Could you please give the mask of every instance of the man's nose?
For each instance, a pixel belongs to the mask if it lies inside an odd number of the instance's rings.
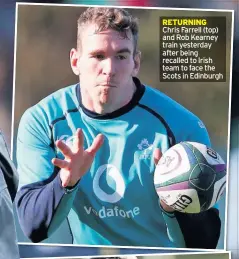
[[[115,60],[114,62],[113,58],[109,58],[105,59],[102,63],[104,64],[102,64],[103,66],[102,71],[104,75],[113,76],[115,73],[116,67]]]

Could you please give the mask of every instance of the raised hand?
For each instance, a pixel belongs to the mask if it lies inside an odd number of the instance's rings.
[[[72,148],[66,145],[63,141],[59,140],[56,143],[57,148],[60,150],[65,157],[65,159],[63,160],[56,158],[52,159],[52,164],[62,169],[60,171],[60,176],[62,183],[62,187],[70,187],[74,186],[89,169],[91,166],[96,153],[103,144],[104,138],[102,134],[98,134],[94,140],[91,146],[85,150],[83,149],[84,138],[83,133],[81,129],[77,129],[75,136],[73,140],[73,144]]]
[[[158,162],[162,156],[162,153],[160,149],[156,148],[154,151],[154,162],[157,167]],[[173,209],[165,203],[164,202],[160,200],[160,203],[163,209],[168,212],[174,212],[174,209]]]

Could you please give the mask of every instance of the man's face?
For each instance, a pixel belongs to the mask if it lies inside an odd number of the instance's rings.
[[[140,54],[133,56],[134,49],[134,45],[132,33],[128,32],[127,38],[123,38],[118,32],[111,29],[95,33],[96,28],[94,24],[90,24],[84,28],[81,34],[81,46],[79,50],[71,50],[71,63],[73,71],[79,75],[82,97],[88,99],[87,103],[84,99],[83,105],[89,105],[96,104],[101,106],[107,110],[111,110],[110,107],[124,106],[130,99],[132,97],[133,85],[132,77],[137,75],[140,63]]]

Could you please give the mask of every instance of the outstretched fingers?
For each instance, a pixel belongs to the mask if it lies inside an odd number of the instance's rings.
[[[84,151],[83,142],[84,144],[84,138],[83,133],[81,129],[77,129],[73,141],[73,145],[70,149],[63,141],[57,141],[56,144],[57,147],[62,153],[65,157],[65,159],[53,158],[52,160],[52,164],[60,168],[60,176],[62,183],[62,187],[70,186],[74,186],[84,174],[88,171],[92,164],[92,162],[96,153],[103,144],[104,138],[102,134],[98,134],[93,141],[92,145]]]
[[[82,129],[78,128],[75,134],[75,136],[73,142],[73,152],[77,153],[75,152],[83,153],[84,136],[83,133]]]
[[[98,134],[95,138],[91,146],[87,149],[86,148],[86,152],[93,156],[95,156],[96,153],[102,145],[104,141],[104,136],[102,134]]]
[[[72,152],[70,148],[71,147],[66,146],[68,145],[63,142],[64,141],[59,140],[57,141],[56,142],[56,147],[61,151],[64,156],[68,158],[72,156]]]
[[[159,161],[162,156],[162,153],[160,149],[158,148],[156,148],[153,153],[154,158],[154,162],[156,166],[157,166],[157,165]]]
[[[62,160],[57,158],[53,158],[52,160],[52,164],[55,166],[59,167],[59,168],[68,170],[69,168],[69,162],[65,160]]]

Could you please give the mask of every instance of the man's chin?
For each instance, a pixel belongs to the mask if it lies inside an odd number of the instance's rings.
[[[114,110],[112,100],[111,102],[110,98],[102,98],[100,101],[100,105],[102,110],[101,114],[105,114],[113,112]]]
[[[100,100],[99,100],[101,105],[103,106],[107,106],[106,107],[111,105],[112,102],[111,101],[110,95],[108,94],[103,94],[100,96]]]

